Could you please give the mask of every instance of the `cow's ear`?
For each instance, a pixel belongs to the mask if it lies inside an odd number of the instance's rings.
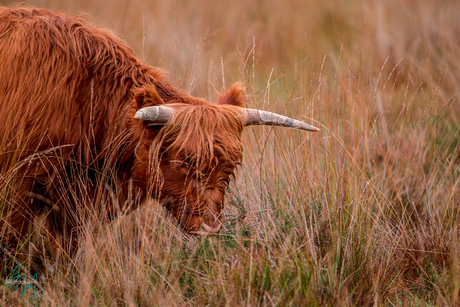
[[[154,85],[146,85],[134,91],[134,101],[136,110],[140,109],[140,108],[148,106],[154,106],[164,104],[163,100],[158,93]]]
[[[236,83],[229,89],[219,95],[218,105],[222,105],[226,104],[240,107],[244,107],[245,105],[245,96],[243,92],[243,89],[240,83]]]

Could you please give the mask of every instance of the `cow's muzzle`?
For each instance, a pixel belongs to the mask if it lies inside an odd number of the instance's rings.
[[[214,235],[218,234],[222,227],[222,221],[218,220],[214,223],[214,227],[210,226],[204,221],[203,220],[199,229],[194,231],[190,231],[191,234],[200,235]]]

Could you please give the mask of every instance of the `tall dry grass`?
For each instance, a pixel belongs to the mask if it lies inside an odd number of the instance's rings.
[[[74,1],[28,1],[32,5],[71,13],[85,12],[128,42],[148,64],[168,69],[172,80],[195,95],[215,100],[219,91],[233,82],[242,81],[247,89],[248,105],[289,115],[321,127],[321,133],[315,134],[270,127],[247,127],[244,136],[244,160],[237,179],[228,192],[224,228],[219,236],[210,238],[185,236],[159,205],[153,203],[108,225],[88,225],[77,255],[70,259],[63,255],[51,257],[54,273],[39,275],[40,287],[34,300],[32,290],[23,295],[1,285],[2,305],[128,305],[231,305],[423,306],[428,305],[455,306],[460,304],[460,238],[459,234],[460,108],[458,96],[460,81],[460,7],[456,1],[295,1],[149,1]]]

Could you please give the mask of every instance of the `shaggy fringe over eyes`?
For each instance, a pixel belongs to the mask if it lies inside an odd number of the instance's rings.
[[[170,106],[177,109],[176,113],[169,124],[160,130],[152,145],[155,151],[153,160],[158,163],[162,154],[167,151],[173,153],[178,157],[182,157],[189,160],[197,170],[203,173],[209,173],[209,168],[213,168],[217,166],[216,164],[223,159],[230,165],[234,167],[240,164],[242,157],[242,145],[240,136],[244,127],[242,114],[240,110],[230,105],[194,106],[179,104],[171,104]]]

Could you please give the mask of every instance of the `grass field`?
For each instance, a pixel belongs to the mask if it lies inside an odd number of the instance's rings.
[[[83,236],[76,258],[56,260],[54,274],[39,278],[41,288],[26,290],[24,294],[0,284],[0,303],[4,306],[192,306],[199,305],[222,306],[460,306],[460,101],[460,5],[454,0],[325,1],[299,0],[271,1],[217,1],[79,0],[36,0],[27,4],[70,14],[86,13],[98,24],[113,31],[133,47],[137,55],[150,65],[167,69],[170,79],[195,96],[215,101],[218,92],[240,80],[246,88],[248,106],[278,112],[317,126],[322,132],[313,134],[281,128],[253,126],[244,130],[244,162],[227,194],[224,227],[220,235],[209,238],[184,235],[176,226],[173,219],[155,202]],[[12,5],[7,1],[0,0],[0,5]]]

